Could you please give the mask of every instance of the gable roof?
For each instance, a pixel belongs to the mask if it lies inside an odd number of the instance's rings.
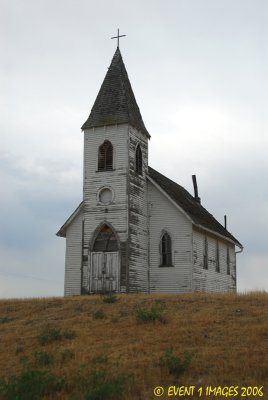
[[[148,173],[150,178],[159,185],[177,205],[182,208],[185,212],[191,219],[196,226],[212,231],[231,240],[238,246],[242,249],[242,246],[239,241],[218,222],[201,204],[197,202],[193,196],[186,190],[181,186],[166,177],[152,168],[148,166]]]
[[[94,104],[88,118],[81,128],[83,130],[94,127],[109,125],[128,123],[144,134],[146,137],[151,138],[145,126],[133,92],[123,60],[119,48],[117,48]]]

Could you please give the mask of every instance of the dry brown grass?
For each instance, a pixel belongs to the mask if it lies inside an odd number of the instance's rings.
[[[94,367],[96,358],[102,356],[109,357],[106,366],[111,374],[127,373],[133,376],[132,383],[122,395],[122,399],[156,399],[152,392],[155,386],[183,385],[200,387],[213,386],[264,386],[264,399],[268,398],[268,293],[232,294],[206,294],[197,293],[181,295],[118,295],[119,300],[113,304],[105,304],[100,296],[86,296],[67,298],[54,298],[23,300],[0,300],[0,376],[8,377],[21,372],[23,368],[20,357],[28,357],[29,363],[33,363],[33,352],[44,351],[54,355],[55,363],[49,367],[50,371],[71,381],[78,375],[82,364]],[[185,373],[178,379],[159,366],[159,360],[165,350],[172,345],[174,354],[181,356],[187,351],[193,354],[191,363]],[[164,303],[166,324],[159,322],[138,322],[135,316],[135,308],[140,304],[152,303],[158,300]],[[41,346],[37,338],[46,323],[61,329],[73,329],[77,336],[72,339],[66,339]],[[79,393],[79,385],[69,389],[68,393],[63,391],[49,398],[62,399],[71,399],[74,393]],[[74,353],[74,358],[65,362],[60,362],[60,354],[67,349]],[[93,314],[100,309],[105,313],[105,319],[94,319]]]

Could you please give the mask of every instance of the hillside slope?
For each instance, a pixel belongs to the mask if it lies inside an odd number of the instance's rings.
[[[164,393],[160,399],[182,398],[187,399],[229,398],[268,398],[268,293],[232,294],[206,294],[197,293],[181,295],[119,295],[114,303],[105,303],[102,296],[90,296],[21,300],[0,300],[0,399],[52,399],[94,400],[106,399],[157,399],[152,390],[157,386],[163,387]],[[186,386],[190,392],[176,392],[171,387]],[[228,397],[224,391],[222,387],[229,387]],[[242,386],[259,388],[243,390]],[[230,389],[231,385],[238,388]]]

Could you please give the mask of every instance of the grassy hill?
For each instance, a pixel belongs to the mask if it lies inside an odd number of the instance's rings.
[[[90,296],[20,300],[0,300],[0,399],[24,400],[43,399],[100,400],[113,399],[190,399],[259,398],[268,399],[268,293],[232,294],[208,294],[196,293],[181,295],[120,295],[116,297]],[[156,397],[152,392],[157,385],[163,387],[164,395]],[[255,387],[255,389],[242,389],[242,387]]]

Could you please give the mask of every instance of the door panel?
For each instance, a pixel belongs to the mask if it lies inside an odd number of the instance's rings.
[[[104,256],[103,258],[104,253],[92,253],[91,271],[90,276],[90,292],[101,292],[102,286],[102,270],[104,263]]]
[[[119,290],[119,259],[118,252],[93,252],[91,260],[90,283],[90,292],[98,293],[113,292]]]
[[[109,253],[105,253],[106,259],[106,275],[105,279],[106,283],[106,291],[110,292],[113,291],[118,291],[119,285],[118,279],[119,277],[119,273],[118,252],[107,252]]]

